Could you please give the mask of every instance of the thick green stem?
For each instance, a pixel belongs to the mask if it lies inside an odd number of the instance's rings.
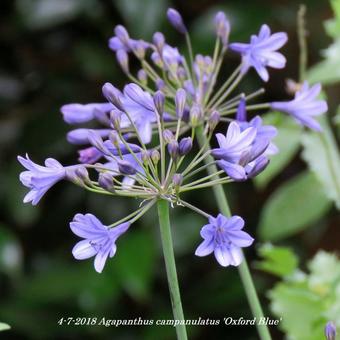
[[[158,208],[159,221],[161,238],[163,251],[166,268],[167,276],[169,287],[174,320],[178,320],[182,323],[176,326],[177,340],[187,340],[187,336],[186,329],[184,322],[184,316],[181,301],[174,255],[169,215],[169,203],[165,200],[158,200],[157,204]]]
[[[256,324],[259,335],[261,340],[271,340],[271,337],[267,325],[259,325],[259,320],[264,317],[262,309],[247,263],[245,256],[244,259],[238,268],[242,283],[244,287],[252,313],[256,318]],[[228,203],[222,184],[216,184],[213,188],[214,194],[219,208],[222,213],[227,216],[231,216],[231,212]],[[206,144],[206,137],[203,132],[203,128],[198,126],[197,131],[197,137],[200,145],[202,146]],[[215,164],[211,164],[208,168],[209,174],[217,173],[218,170]],[[205,163],[210,163],[213,161],[213,157],[209,155],[209,156],[205,158]],[[217,174],[216,179],[220,177]]]

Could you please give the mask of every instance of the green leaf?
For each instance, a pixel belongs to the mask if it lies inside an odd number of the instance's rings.
[[[277,154],[270,157],[270,163],[264,171],[254,179],[256,185],[260,188],[265,187],[276,175],[280,173],[285,166],[291,161],[298,151],[300,145],[301,127],[294,122],[290,117],[277,112],[272,112],[263,116],[264,124],[267,125],[274,125],[278,130],[278,134],[272,142],[278,147],[279,151]]]
[[[144,40],[148,35],[150,36],[159,27],[161,23],[166,17],[166,10],[168,6],[168,0],[142,0],[144,1],[136,0],[114,0],[113,2],[120,12],[126,21],[131,32],[135,34],[139,34],[137,38],[143,37]]]
[[[326,197],[320,184],[313,174],[304,172],[285,183],[272,194],[265,205],[260,218],[259,234],[262,240],[278,240],[292,235],[316,223],[327,211],[331,205],[329,199]]]
[[[1,322],[0,323],[0,331],[3,331],[11,329],[11,328],[8,324]]]
[[[134,298],[140,300],[145,300],[149,296],[151,289],[151,284],[154,276],[157,257],[155,242],[152,236],[147,231],[134,231],[133,233],[129,233],[128,237],[120,239],[119,248],[120,248],[115,257],[115,272],[119,277],[120,281],[128,293]]]
[[[298,264],[298,260],[296,256],[290,248],[284,247],[275,247],[268,243],[261,246],[258,251],[263,260],[255,264],[256,268],[270,273],[281,277],[286,276],[293,274],[296,269]]]
[[[330,199],[334,201],[338,209],[340,209],[340,161],[339,150],[336,144],[336,141],[325,117],[321,121],[323,129],[323,133],[307,132],[303,135],[302,142],[304,148],[302,156],[309,166],[312,172],[314,172],[319,181],[322,185],[323,193]]]
[[[282,318],[279,327],[288,335],[290,339],[307,340],[319,340],[324,339],[323,330],[324,326],[327,322],[326,318],[322,316],[322,311],[325,310],[323,300],[319,296],[309,291],[307,285],[301,284],[292,284],[280,283],[270,292],[271,308],[275,315]]]
[[[310,83],[315,83],[320,82],[324,85],[329,85],[340,81],[340,62],[339,58],[340,50],[340,39],[338,39],[323,52],[325,59],[308,70],[307,79]]]

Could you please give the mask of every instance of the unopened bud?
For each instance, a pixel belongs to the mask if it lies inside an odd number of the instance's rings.
[[[177,116],[180,118],[182,118],[186,102],[186,91],[183,89],[181,88],[177,90],[175,98],[176,110]]]
[[[178,31],[183,34],[187,33],[187,29],[184,24],[183,20],[181,16],[177,10],[170,8],[169,8],[167,12],[167,17],[172,26]]]
[[[182,174],[176,173],[173,176],[173,183],[176,189],[178,189],[181,185],[183,181],[183,177]]]
[[[159,162],[160,158],[160,152],[159,154],[158,150],[155,150],[155,149],[151,151],[151,158],[154,164],[157,164]]]
[[[165,83],[162,79],[158,78],[156,81],[156,86],[157,90],[163,90],[165,87]]]
[[[165,42],[165,38],[163,34],[159,32],[155,32],[153,36],[153,42],[156,47],[159,53],[160,52],[161,52],[164,46]]]
[[[186,137],[182,139],[181,140],[179,143],[179,155],[182,156],[186,155],[191,151],[193,144],[192,138],[190,137]]]
[[[127,31],[124,26],[120,25],[118,25],[114,28],[114,32],[118,39],[124,44],[128,44],[130,39]]]
[[[114,104],[117,108],[121,110],[122,109],[122,105],[121,101],[122,93],[110,83],[105,83],[102,89],[103,94],[108,101]]]
[[[165,97],[162,91],[157,91],[154,95],[153,99],[155,107],[157,111],[160,116],[163,114],[164,110],[165,101]]]
[[[137,74],[138,79],[143,85],[147,85],[147,80],[148,80],[146,72],[142,69],[140,69]]]
[[[326,340],[335,340],[336,338],[336,328],[335,324],[331,321],[330,321],[326,324],[325,328],[325,332]]]
[[[216,32],[217,36],[221,38],[222,44],[226,47],[228,44],[229,37],[230,31],[230,24],[224,13],[220,11],[220,12],[217,13],[215,17],[215,22]]]
[[[209,118],[208,122],[210,130],[213,131],[216,127],[218,124],[220,120],[220,116],[219,112],[215,110],[215,111],[212,112]]]
[[[116,52],[116,57],[119,64],[122,69],[125,73],[129,73],[129,62],[128,55],[126,51],[122,49],[121,49]]]
[[[192,125],[193,126],[197,126],[197,125],[200,120],[202,115],[201,111],[201,107],[197,104],[194,104],[191,109],[190,112],[190,121]]]
[[[141,155],[142,162],[145,164],[148,163],[150,156],[150,151],[148,150],[142,150]]]
[[[124,160],[117,160],[118,168],[121,174],[126,175],[132,175],[136,174],[137,171],[134,165],[128,161]]]
[[[104,172],[99,174],[98,181],[99,186],[108,191],[113,191],[114,188],[113,177],[110,173],[106,172]]]
[[[246,121],[247,120],[246,105],[246,101],[244,95],[243,95],[240,100],[237,110],[236,115],[236,120],[242,122]]]
[[[167,147],[168,149],[168,151],[172,159],[175,160],[178,158],[178,150],[179,146],[177,141],[175,140],[171,140],[173,141],[170,141]]]
[[[174,135],[171,130],[167,129],[166,128],[163,132],[163,137],[166,143],[169,143],[174,140]]]
[[[145,55],[145,45],[144,41],[140,40],[138,41],[136,41],[133,45],[133,50],[138,59],[144,59]]]
[[[117,147],[119,145],[119,141],[120,139],[118,134],[117,131],[114,130],[109,133],[109,139],[113,145]]]

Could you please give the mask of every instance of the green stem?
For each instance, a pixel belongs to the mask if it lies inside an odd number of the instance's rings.
[[[173,312],[174,320],[185,320],[182,307],[178,282],[173,246],[170,223],[169,214],[169,206],[167,201],[162,199],[157,201],[159,219],[161,239],[168,281]],[[177,340],[187,340],[187,336],[186,329],[184,322],[181,322],[181,324],[176,326]]]
[[[244,257],[243,261],[238,267],[238,268],[242,283],[244,287],[253,316],[255,316],[257,321],[256,324],[259,335],[261,340],[272,340],[267,325],[259,325],[258,321],[265,316],[264,315],[260,303],[245,257]],[[231,212],[228,203],[222,184],[218,184],[213,187],[214,194],[219,208],[222,213],[227,216],[231,216]],[[200,145],[205,145],[206,141],[206,137],[203,132],[203,128],[201,126],[197,128],[197,137]],[[218,172],[218,170],[215,164],[211,164],[207,171],[211,174]],[[213,157],[209,154],[204,161],[210,164],[213,160]],[[219,177],[216,175],[216,179]]]

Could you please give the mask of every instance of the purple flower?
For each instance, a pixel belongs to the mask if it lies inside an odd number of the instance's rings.
[[[103,113],[103,114],[107,113],[115,107],[110,103],[97,103],[83,104],[73,103],[71,104],[67,104],[62,106],[60,110],[63,115],[64,121],[70,124],[75,124],[84,123],[92,120],[98,117],[98,111]]]
[[[143,143],[148,143],[151,141],[152,133],[152,123],[156,122],[155,108],[152,96],[147,92],[142,90],[138,85],[132,83],[124,86],[124,96],[122,99],[122,103],[125,111],[129,114],[131,118],[134,122],[137,128]]]
[[[220,38],[221,38],[222,44],[226,47],[228,43],[229,36],[230,30],[230,24],[225,15],[222,11],[219,11],[216,15],[214,20],[216,31],[217,36]]]
[[[249,44],[241,43],[234,43],[230,44],[230,48],[242,55],[242,67],[241,72],[246,73],[250,67],[254,67],[257,72],[263,81],[268,81],[269,75],[266,67],[270,67],[278,69],[285,67],[286,59],[281,53],[277,52],[288,40],[286,33],[282,32],[271,34],[270,28],[266,25],[262,25],[258,36],[254,35],[251,36],[251,40]]]
[[[318,100],[316,99],[319,94],[321,90],[321,84],[316,84],[309,88],[308,82],[304,82],[304,83],[300,91],[296,92],[294,99],[290,101],[280,102],[271,102],[271,108],[275,110],[281,111],[289,114],[294,117],[296,121],[300,124],[308,127],[312,129],[317,131],[321,131],[322,129],[320,125],[313,117],[325,113],[328,109],[327,103],[323,100]]]
[[[268,125],[263,125],[262,117],[256,116],[249,121],[247,121],[246,104],[245,99],[241,98],[239,105],[237,110],[236,119],[242,131],[250,127],[253,127],[257,129],[256,139],[255,137],[254,143],[260,143],[264,140],[267,142],[269,142],[268,147],[265,152],[265,155],[272,155],[278,153],[278,148],[274,143],[270,142],[277,134],[277,130],[274,126]]]
[[[167,44],[166,43],[162,49],[161,54],[161,55],[156,51],[151,54],[151,58],[154,63],[160,67],[164,67],[165,70],[169,71],[170,69],[175,71],[178,67],[183,61],[183,56],[179,53],[178,49]],[[163,65],[163,61],[164,63],[166,65]]]
[[[226,136],[219,133],[215,135],[219,144],[219,148],[212,149],[212,155],[218,159],[217,165],[227,173],[229,177],[230,177],[236,181],[242,181],[255,176],[262,171],[267,166],[269,161],[265,155],[265,153],[269,146],[270,140],[265,137],[261,137],[256,127],[252,126],[248,127],[242,131],[241,126],[236,122],[231,122],[228,128]]]
[[[238,216],[233,216],[228,218],[221,214],[220,214],[215,218],[210,215],[208,224],[202,227],[200,234],[204,240],[198,247],[196,250],[195,255],[200,256],[206,256],[214,252],[214,256],[221,266],[227,267],[228,265],[237,266],[242,262],[243,257],[241,248],[250,246],[254,240],[249,234],[241,230],[244,226],[244,220]]]
[[[336,325],[331,321],[327,322],[327,323],[325,327],[325,332],[326,340],[335,340],[336,338]]]
[[[56,160],[52,158],[45,159],[45,166],[41,166],[33,162],[29,158],[27,154],[25,158],[18,156],[18,161],[29,171],[25,171],[20,174],[20,180],[24,186],[28,187],[30,190],[24,198],[23,202],[25,203],[32,202],[32,205],[36,205],[40,200],[45,193],[55,184],[66,177],[68,172],[74,170],[77,166],[64,167]]]
[[[70,224],[70,227],[73,233],[84,239],[77,243],[72,250],[73,256],[78,260],[83,260],[95,256],[94,264],[95,270],[99,273],[101,273],[108,257],[112,257],[115,255],[117,248],[115,243],[119,236],[126,232],[130,225],[129,221],[112,228],[105,227],[93,214],[76,214],[73,220]]]

